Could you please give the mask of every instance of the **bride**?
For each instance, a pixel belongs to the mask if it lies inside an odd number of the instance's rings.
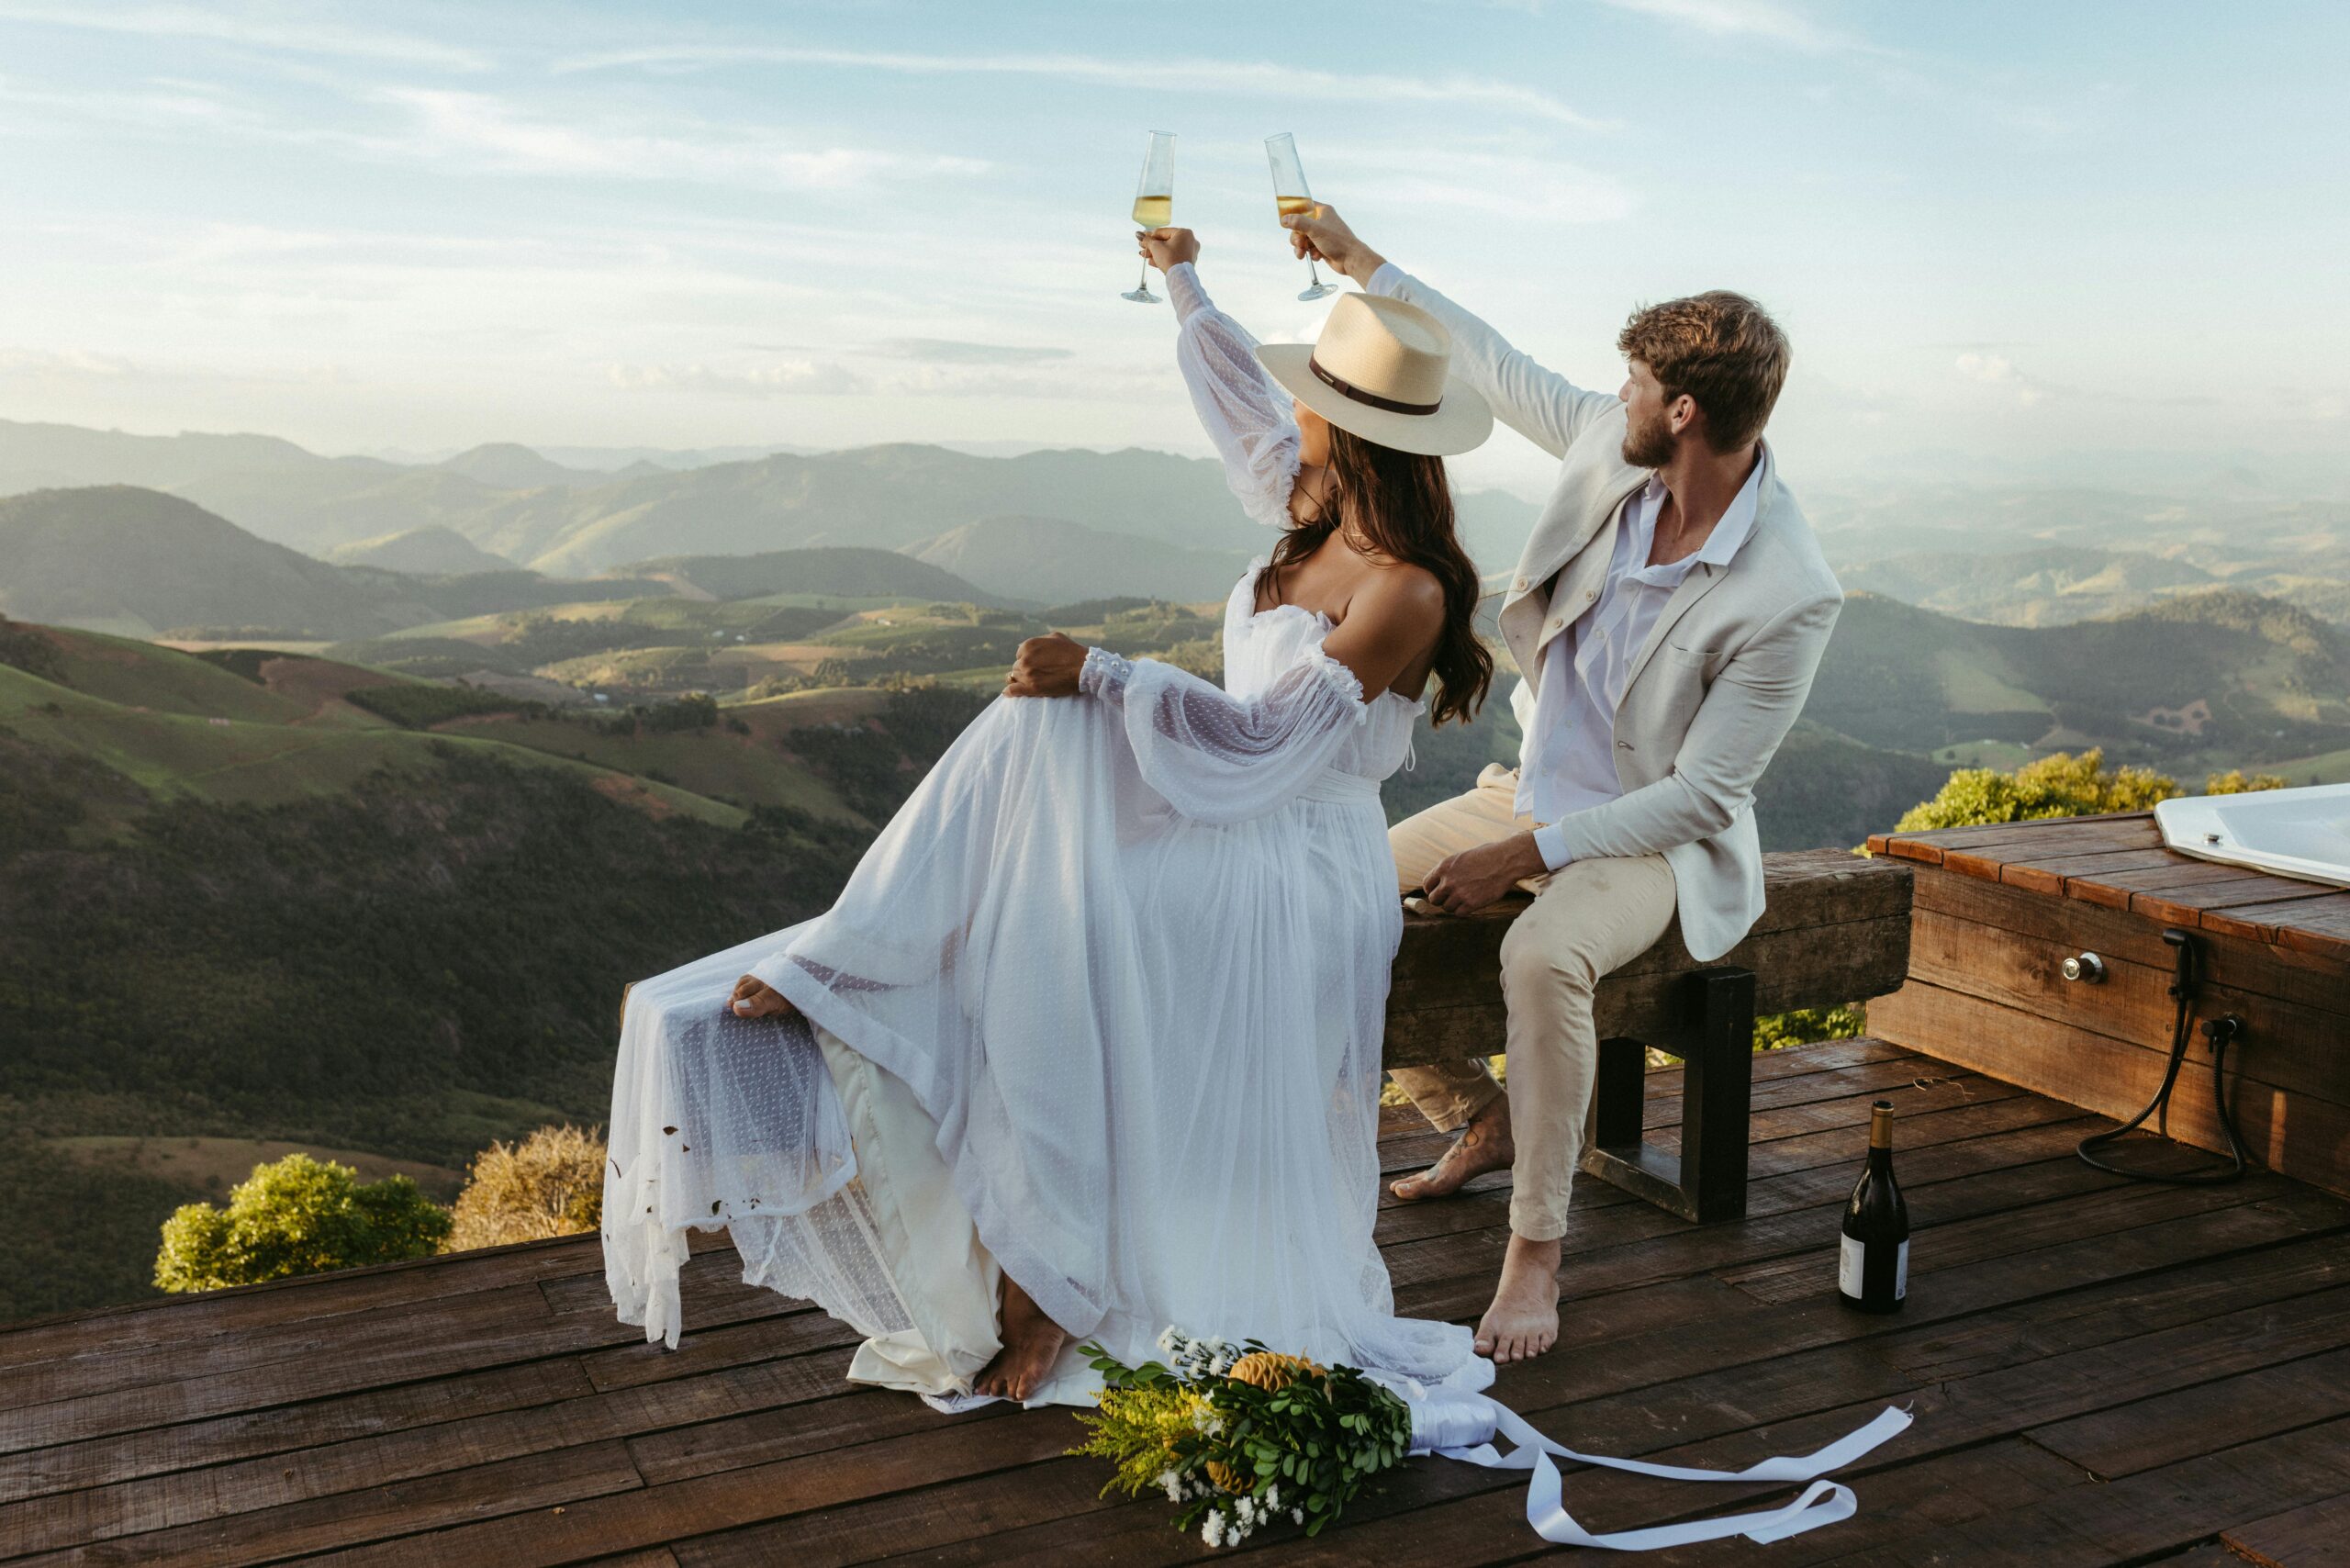
[[[1224,688],[1169,665],[1049,635],[1024,643],[1001,698],[970,723],[874,842],[829,913],[636,984],[625,1007],[603,1196],[606,1274],[620,1317],[676,1346],[688,1229],[727,1227],[749,1282],[811,1300],[866,1336],[847,1375],[955,1406],[978,1397],[1089,1404],[1099,1383],[1077,1346],[1089,1338],[1136,1363],[1169,1325],[1428,1381],[1479,1387],[1493,1375],[1464,1326],[1398,1318],[1374,1235],[1382,1014],[1402,922],[1378,787],[1406,757],[1415,719],[1472,716],[1493,671],[1471,628],[1479,580],[1456,535],[1442,456],[1480,444],[1493,421],[1479,394],[1448,376],[1449,333],[1417,306],[1357,294],[1339,298],[1315,345],[1260,345],[1207,298],[1189,230],[1164,228],[1140,237],[1175,306],[1181,374],[1247,511],[1281,534],[1235,587],[1224,611]]]

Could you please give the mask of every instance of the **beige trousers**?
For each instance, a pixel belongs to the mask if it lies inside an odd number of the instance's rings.
[[[1515,1155],[1510,1217],[1513,1234],[1533,1240],[1555,1239],[1565,1232],[1571,1189],[1587,1134],[1598,1050],[1592,999],[1599,979],[1647,950],[1664,933],[1675,912],[1675,880],[1663,856],[1574,859],[1557,871],[1521,881],[1536,900],[1512,924],[1501,946],[1502,985],[1507,1010],[1505,1049]],[[1408,894],[1449,855],[1532,829],[1533,821],[1514,812],[1517,771],[1492,763],[1471,791],[1428,809],[1390,828],[1400,889]],[[1390,1075],[1438,1129],[1455,1130],[1487,1104],[1501,1090],[1481,1058],[1439,1066],[1394,1070]]]

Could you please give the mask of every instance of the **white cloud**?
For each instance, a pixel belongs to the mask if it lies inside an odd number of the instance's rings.
[[[0,378],[49,383],[87,383],[120,386],[133,385],[213,386],[229,384],[247,386],[352,386],[351,371],[336,362],[242,365],[222,363],[154,364],[103,351],[71,347],[61,349],[0,348]]]
[[[535,116],[495,95],[467,92],[403,87],[377,89],[375,99],[401,107],[414,117],[412,128],[395,137],[368,139],[375,151],[423,159],[473,161],[505,173],[767,184],[798,188],[854,188],[878,178],[979,174],[989,168],[985,162],[953,156],[910,156],[866,149],[803,146],[782,133],[758,128],[697,126],[693,136],[577,124]]]
[[[1336,149],[1329,160],[1334,171],[1356,170],[1367,185],[1376,184],[1383,200],[1397,207],[1453,207],[1523,224],[1530,221],[1610,222],[1629,217],[1637,206],[1632,193],[1615,178],[1561,159],[1424,145]]]
[[[80,349],[43,350],[0,348],[0,376],[67,376],[78,378],[116,379],[141,375],[140,367],[125,357]]]
[[[621,363],[608,366],[607,380],[621,389],[679,392],[737,398],[814,398],[1039,399],[1094,403],[1163,399],[1169,390],[1162,366],[1155,363],[1134,365],[919,360],[890,370],[856,370],[828,359],[797,356],[747,364],[692,361],[674,363]]]
[[[872,389],[863,377],[839,364],[809,360],[789,360],[743,368],[726,368],[701,363],[673,364],[613,364],[607,373],[612,385],[625,390],[666,390],[754,398],[849,396]]]
[[[448,71],[475,72],[488,69],[491,62],[475,51],[413,36],[323,20],[299,19],[277,10],[227,6],[131,5],[73,6],[0,0],[0,20],[154,38],[190,39],[269,51],[324,55]]]
[[[783,64],[874,70],[913,74],[1004,74],[1038,76],[1079,84],[1161,93],[1196,92],[1266,97],[1283,101],[1425,103],[1476,106],[1583,129],[1601,129],[1607,123],[1579,112],[1552,94],[1489,77],[1341,73],[1304,67],[1293,62],[1152,58],[1146,50],[1127,60],[1069,54],[949,55],[760,45],[675,45],[582,55],[557,63],[559,73],[634,67],[684,69],[733,64]]]
[[[1652,17],[1718,37],[1755,38],[1807,52],[1886,54],[1891,52],[1846,32],[1819,24],[1798,13],[1767,0],[1598,0],[1614,8]]]
[[[1071,358],[1071,350],[1058,347],[1007,345],[931,338],[897,338],[878,342],[864,352],[879,356],[920,360],[936,364],[987,365],[1029,364]]]
[[[2009,391],[2020,406],[2028,408],[2040,404],[2050,396],[2052,388],[2020,371],[2009,359],[2002,355],[1970,351],[1959,354],[1954,363],[1955,369],[1964,378]]]

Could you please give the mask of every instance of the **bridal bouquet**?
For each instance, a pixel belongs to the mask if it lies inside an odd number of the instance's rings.
[[[1335,1518],[1372,1476],[1400,1462],[1412,1434],[1409,1410],[1399,1397],[1350,1366],[1324,1368],[1304,1358],[1276,1353],[1252,1338],[1237,1348],[1220,1338],[1198,1339],[1169,1327],[1157,1342],[1169,1360],[1129,1368],[1092,1342],[1080,1347],[1105,1380],[1097,1412],[1080,1415],[1092,1437],[1071,1453],[1110,1459],[1117,1470],[1102,1492],[1162,1490],[1170,1502],[1186,1505],[1175,1522],[1186,1531],[1196,1526],[1210,1547],[1239,1543],[1259,1526],[1286,1518],[1312,1536]]]

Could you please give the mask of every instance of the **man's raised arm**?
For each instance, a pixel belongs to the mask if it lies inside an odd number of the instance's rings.
[[[1618,403],[1615,395],[1581,388],[1517,351],[1487,324],[1428,286],[1390,263],[1360,241],[1333,208],[1324,206],[1281,219],[1292,234],[1293,250],[1326,260],[1369,292],[1401,297],[1432,312],[1452,331],[1456,371],[1488,399],[1497,417],[1554,456],[1561,456],[1592,420]]]

